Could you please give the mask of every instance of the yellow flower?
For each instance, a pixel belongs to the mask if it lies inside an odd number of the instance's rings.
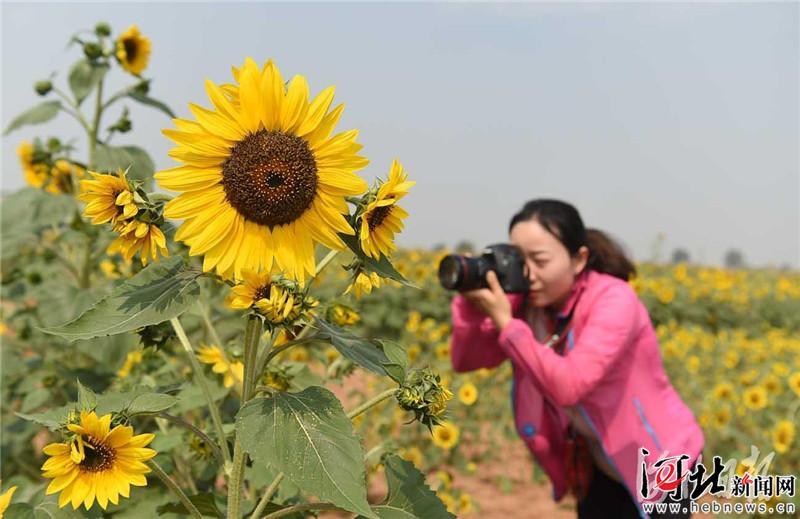
[[[414,344],[408,347],[407,353],[408,357],[410,363],[414,363],[419,356],[421,352],[421,348],[419,344]]]
[[[46,496],[61,491],[58,502],[60,508],[71,503],[74,510],[82,505],[88,510],[95,501],[105,510],[109,502],[117,505],[119,496],[129,497],[130,486],[147,486],[145,475],[151,471],[144,462],[156,456],[156,451],[146,447],[154,438],[153,433],[135,435],[132,426],[118,425],[111,430],[111,414],[99,417],[93,412],[81,411],[79,424],[69,424],[68,428],[74,434],[68,443],[52,443],[44,447],[43,452],[50,457],[42,466],[43,476],[53,479],[46,491]]]
[[[423,460],[423,455],[420,449],[416,446],[412,446],[403,450],[401,456],[404,459],[412,463],[418,468],[422,466]]]
[[[306,276],[315,274],[315,242],[334,250],[346,248],[338,234],[355,234],[346,217],[349,212],[346,197],[362,194],[369,186],[354,172],[368,165],[368,160],[357,155],[362,146],[356,142],[357,129],[330,136],[344,109],[341,104],[329,112],[335,88],[328,87],[310,102],[307,79],[297,74],[286,86],[278,68],[269,60],[261,69],[248,57],[242,67],[233,69],[236,85],[219,86],[206,80],[206,89],[214,110],[189,105],[197,121],[175,119],[176,129],[163,132],[179,145],[169,154],[184,165],[157,173],[155,177],[161,188],[183,192],[165,205],[165,217],[185,220],[176,233],[176,240],[185,242],[190,248],[190,255],[204,255],[203,271],[215,270],[222,276],[239,278],[243,269],[271,272],[273,260],[286,276],[303,283]]]
[[[367,205],[361,217],[359,238],[363,252],[372,258],[379,259],[381,255],[388,256],[396,250],[394,242],[394,235],[402,230],[403,226],[402,220],[409,214],[396,203],[408,193],[408,191],[416,182],[407,181],[407,176],[398,160],[393,160],[388,180],[379,187],[376,198]]]
[[[381,285],[381,278],[374,272],[367,274],[363,272],[359,272],[354,282],[350,285],[348,287],[344,293],[347,294],[352,290],[356,299],[360,299],[365,294],[370,294],[373,288],[379,288]]]
[[[714,423],[718,429],[719,428],[723,427],[729,423],[731,418],[731,414],[730,410],[726,407],[720,407],[714,411],[713,416]]]
[[[725,382],[726,383],[721,383],[716,386],[713,391],[713,395],[715,400],[732,400],[734,392],[734,389],[732,384]]]
[[[223,375],[223,385],[227,388],[236,384],[237,390],[241,389],[243,382],[243,364],[238,361],[230,362],[223,350],[215,345],[210,345],[206,346],[201,346],[198,350],[198,359],[202,362],[208,364],[212,364],[212,372]]]
[[[432,442],[438,447],[445,450],[450,450],[459,442],[460,430],[456,425],[449,421],[445,421],[433,428]]]
[[[472,512],[473,508],[472,500],[470,495],[466,493],[462,493],[459,497],[459,514],[469,514]]]
[[[800,396],[800,372],[794,372],[788,379],[788,384],[790,388],[796,395]]]
[[[33,144],[27,141],[22,141],[17,148],[17,154],[21,164],[26,181],[31,187],[40,188],[44,186],[48,179],[48,168],[46,164],[42,163],[34,162],[34,148]]]
[[[106,252],[110,255],[119,252],[126,261],[130,261],[139,252],[142,265],[147,265],[150,258],[155,261],[159,260],[159,255],[166,257],[170,256],[166,244],[166,238],[157,225],[134,220],[128,222],[118,221],[114,228],[119,235],[108,247]]]
[[[81,178],[85,175],[85,170],[80,166],[73,164],[66,160],[62,159],[56,161],[50,171],[50,180],[45,190],[53,194],[68,193],[73,193],[73,182],[72,177]]]
[[[445,506],[448,512],[454,514],[458,511],[456,510],[457,505],[454,497],[450,493],[446,492],[441,492],[436,494]]]
[[[470,406],[476,402],[478,398],[478,389],[474,384],[470,383],[464,383],[460,388],[458,392],[458,396],[460,401],[464,404]]]
[[[87,203],[83,213],[85,217],[92,219],[92,224],[99,225],[110,222],[114,226],[118,221],[130,219],[138,213],[138,207],[134,201],[133,189],[128,182],[124,171],[120,169],[116,175],[108,174],[102,174],[90,171],[91,179],[87,179],[80,182],[81,193],[78,198]]]
[[[687,359],[686,368],[689,373],[695,374],[699,371],[700,365],[700,358],[694,355],[692,355]]]
[[[780,379],[773,374],[769,374],[763,379],[762,384],[770,394],[775,394],[780,393],[782,388]]]
[[[336,304],[331,308],[331,320],[339,326],[346,326],[355,324],[360,321],[360,315],[354,310],[344,305]]]
[[[122,68],[130,73],[138,76],[147,67],[151,51],[151,41],[146,37],[142,35],[136,25],[131,25],[127,30],[119,36],[116,42],[116,57]]]
[[[243,282],[233,287],[226,300],[229,307],[236,309],[246,309],[254,307],[272,323],[276,324],[293,321],[318,304],[315,299],[295,293],[288,288],[272,282],[270,274],[257,272],[247,269],[242,270]]]
[[[782,454],[788,452],[789,448],[794,440],[796,431],[794,423],[788,420],[781,420],[776,425],[772,432],[773,444],[776,451]]]
[[[430,415],[437,417],[442,415],[446,409],[448,401],[452,399],[453,393],[446,387],[443,381],[440,390],[433,395],[433,400],[428,405],[428,411]]]
[[[128,353],[124,364],[122,368],[117,372],[117,376],[121,378],[127,377],[130,373],[134,366],[142,362],[143,358],[143,353],[140,349],[136,351],[130,352]]]
[[[764,387],[756,385],[745,390],[743,397],[743,402],[746,407],[753,410],[759,410],[765,408],[768,402],[766,389]]]
[[[9,487],[6,492],[0,495],[0,519],[2,519],[5,512],[9,506],[12,498],[18,486],[12,485],[14,486]]]
[[[101,270],[106,277],[110,279],[116,279],[120,277],[119,271],[117,273],[117,268],[115,263],[109,260],[102,260],[99,266]]]
[[[435,350],[437,358],[441,360],[445,360],[449,359],[450,355],[450,344],[447,342],[442,342],[436,346]]]

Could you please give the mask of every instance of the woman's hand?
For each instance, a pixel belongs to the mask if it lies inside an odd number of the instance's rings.
[[[512,318],[512,308],[510,300],[500,284],[494,271],[489,271],[486,276],[486,280],[489,288],[485,288],[462,292],[462,295],[477,308],[491,318],[498,330],[502,330]]]

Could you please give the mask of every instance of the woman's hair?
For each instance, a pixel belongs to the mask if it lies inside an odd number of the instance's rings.
[[[635,266],[627,257],[619,244],[602,231],[595,229],[586,229],[576,208],[570,204],[562,201],[551,199],[535,199],[526,203],[520,211],[513,216],[509,225],[509,232],[518,223],[531,220],[535,220],[562,243],[573,257],[584,244],[589,250],[589,256],[586,268],[611,275],[627,281],[636,274]]]

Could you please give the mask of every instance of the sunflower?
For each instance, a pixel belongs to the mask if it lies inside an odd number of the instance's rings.
[[[355,235],[345,216],[349,213],[346,198],[366,192],[367,183],[354,173],[369,163],[356,153],[363,147],[356,142],[357,129],[330,136],[343,111],[343,104],[328,112],[335,88],[327,88],[309,102],[308,84],[303,76],[295,76],[286,87],[278,69],[270,60],[260,69],[249,57],[240,69],[232,69],[236,85],[219,85],[206,81],[206,90],[213,105],[212,110],[190,104],[197,121],[175,119],[176,129],[163,132],[179,145],[169,154],[184,165],[157,173],[155,178],[163,189],[183,192],[165,205],[165,217],[184,220],[175,237],[190,246],[190,255],[204,255],[203,271],[215,270],[222,276],[240,278],[243,269],[271,272],[273,261],[288,277],[303,283],[306,276],[315,274],[314,244],[318,242],[333,250],[343,250],[346,246],[337,233]]]
[[[800,372],[794,372],[788,379],[788,384],[791,390],[800,397]]]
[[[794,423],[788,420],[781,420],[776,425],[772,432],[773,444],[777,452],[782,454],[787,452],[793,441],[796,433]]]
[[[81,167],[68,161],[63,159],[55,160],[54,166],[50,170],[50,180],[45,190],[54,194],[69,193],[73,193],[73,177],[82,178],[85,174],[85,170]]]
[[[212,365],[212,372],[223,375],[223,384],[227,389],[236,383],[237,389],[241,389],[243,382],[243,363],[237,361],[231,362],[222,349],[215,345],[201,346],[198,350],[198,358],[201,362]]]
[[[445,421],[433,428],[432,442],[438,447],[445,450],[450,450],[459,442],[460,430],[456,425],[449,421]]]
[[[717,428],[721,428],[725,426],[730,422],[731,416],[731,412],[729,408],[725,407],[718,407],[713,413],[713,421]]]
[[[147,266],[149,259],[158,261],[160,255],[168,258],[169,254],[166,244],[166,238],[157,225],[134,220],[128,222],[118,221],[113,229],[120,235],[109,245],[106,252],[110,255],[119,252],[125,260],[130,261],[139,251],[141,263]]]
[[[370,294],[373,288],[379,288],[382,282],[380,277],[374,272],[368,274],[364,272],[359,272],[354,280],[345,291],[344,294],[348,294],[352,290],[356,299],[360,299],[365,294]]]
[[[458,396],[461,403],[468,406],[473,405],[477,401],[478,397],[478,392],[477,388],[474,384],[470,383],[464,383],[460,388],[458,392]]]
[[[473,504],[472,499],[470,495],[466,493],[462,493],[459,497],[459,512],[464,515],[469,514],[473,511]]]
[[[5,512],[9,506],[12,498],[17,488],[16,484],[8,488],[6,492],[0,495],[0,519],[2,518]]]
[[[314,298],[307,297],[287,285],[283,285],[272,281],[272,277],[266,273],[244,269],[242,272],[243,282],[233,287],[226,300],[227,305],[234,309],[247,309],[254,307],[271,323],[275,324],[292,322],[319,304]]]
[[[151,43],[149,39],[142,35],[136,25],[131,25],[127,30],[119,36],[116,42],[116,57],[123,69],[137,76],[147,67],[151,50]]]
[[[118,425],[111,430],[111,414],[99,417],[93,412],[81,411],[79,424],[69,424],[68,428],[74,435],[69,442],[48,444],[42,451],[50,457],[42,466],[43,476],[53,479],[46,491],[46,496],[61,491],[58,503],[60,508],[71,502],[73,509],[77,509],[82,503],[88,511],[96,500],[105,511],[109,501],[117,505],[119,496],[129,497],[130,485],[146,487],[147,481],[144,475],[151,471],[144,462],[156,456],[156,451],[145,447],[155,438],[152,433],[133,435],[133,427]]]
[[[101,225],[109,222],[113,225],[119,221],[129,219],[136,215],[139,209],[134,200],[133,189],[127,180],[125,172],[120,169],[116,175],[98,173],[90,171],[91,179],[87,179],[80,182],[81,193],[77,198],[87,203],[83,215],[91,220],[93,225]]]
[[[388,180],[379,187],[376,198],[367,205],[361,218],[360,231],[359,236],[362,250],[372,258],[379,259],[381,255],[388,256],[396,250],[394,242],[394,235],[402,230],[403,226],[402,220],[408,216],[407,212],[396,204],[404,197],[416,182],[407,180],[407,175],[398,161],[394,159]]]
[[[344,305],[336,304],[329,310],[329,319],[339,326],[347,326],[355,324],[360,321],[360,317],[357,311]]]
[[[27,183],[31,186],[37,188],[41,188],[46,182],[48,177],[47,170],[47,165],[34,162],[34,145],[27,141],[23,141],[18,146],[16,151],[21,165],[23,169],[24,176]]]
[[[713,391],[713,395],[715,400],[732,400],[734,393],[734,389],[732,383],[724,382],[716,385]]]
[[[756,385],[747,389],[744,393],[743,398],[744,405],[750,409],[755,410],[759,410],[765,408],[768,402],[766,389],[764,387]]]
[[[124,364],[120,370],[118,370],[117,375],[120,378],[125,378],[129,376],[131,371],[134,367],[142,362],[143,358],[143,352],[140,350],[136,350],[138,351],[129,352],[126,357]]]

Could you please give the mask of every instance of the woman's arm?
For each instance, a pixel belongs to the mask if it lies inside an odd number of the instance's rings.
[[[464,372],[484,368],[492,368],[497,366],[507,358],[506,354],[501,350],[498,341],[499,332],[490,318],[475,308],[461,295],[456,295],[453,299],[451,305],[453,327],[451,343],[451,357],[453,368],[456,372]]]
[[[550,399],[563,406],[572,406],[581,401],[606,375],[633,340],[632,336],[637,326],[639,305],[637,296],[628,285],[618,284],[609,287],[596,297],[588,311],[588,319],[573,349],[562,357],[536,340],[528,324],[520,319],[511,319],[499,335],[498,342],[502,350],[519,366],[531,373]]]

